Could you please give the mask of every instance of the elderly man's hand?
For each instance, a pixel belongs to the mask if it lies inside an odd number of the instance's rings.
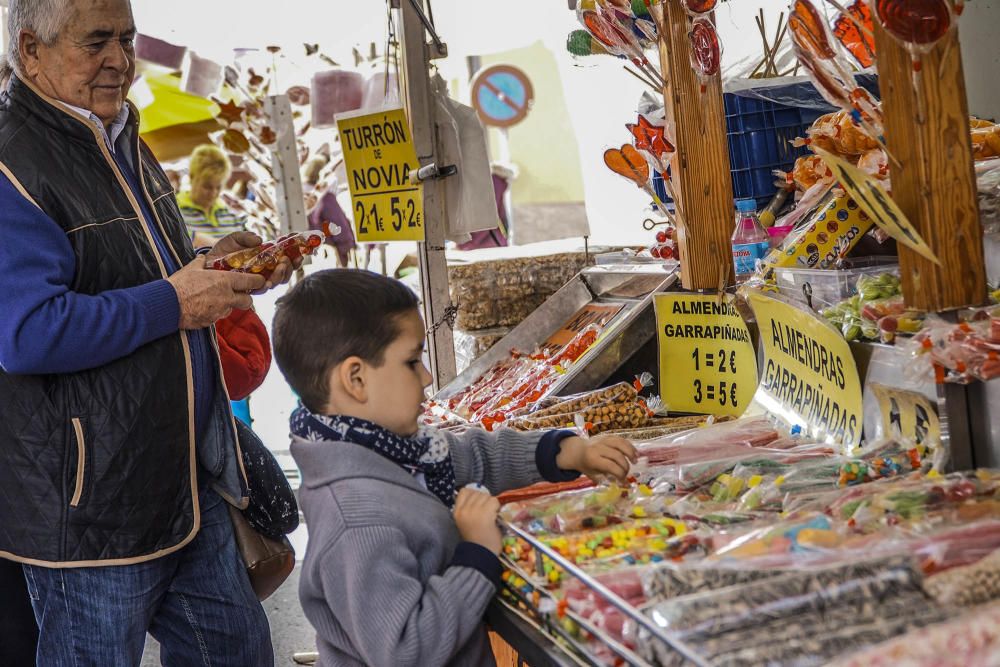
[[[219,271],[206,268],[206,259],[202,256],[196,258],[167,279],[176,291],[180,307],[179,329],[184,330],[202,329],[229,315],[233,309],[247,310],[253,306],[251,292],[263,289],[265,282],[262,276],[246,273]]]
[[[230,234],[220,239],[206,255],[210,260],[235,252],[260,245],[263,241],[259,236],[251,232],[242,231]],[[254,293],[262,293],[278,285],[286,283],[292,275],[302,264],[302,258],[298,257],[294,262],[283,256],[277,266],[262,288]]]

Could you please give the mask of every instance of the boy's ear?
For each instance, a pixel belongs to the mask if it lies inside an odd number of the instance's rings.
[[[337,383],[339,389],[356,402],[361,403],[367,402],[367,363],[359,357],[353,355],[341,362],[334,370],[332,381]]]

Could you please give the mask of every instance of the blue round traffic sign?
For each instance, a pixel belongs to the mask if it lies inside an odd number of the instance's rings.
[[[497,65],[478,72],[472,83],[472,104],[484,124],[499,127],[509,127],[518,123],[526,117],[534,101],[534,92],[530,80],[522,70],[508,65]]]

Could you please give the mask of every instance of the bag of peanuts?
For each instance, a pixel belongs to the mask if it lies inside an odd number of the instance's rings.
[[[596,434],[615,429],[630,428],[638,428],[646,424],[650,415],[645,403],[639,397],[635,388],[627,383],[620,383],[610,387],[569,397],[554,405],[508,422],[507,426],[516,430],[534,430],[577,427],[590,434]]]
[[[969,565],[956,567],[924,579],[924,590],[939,603],[961,606],[970,606],[982,604],[1000,598],[1000,549],[979,561]]]

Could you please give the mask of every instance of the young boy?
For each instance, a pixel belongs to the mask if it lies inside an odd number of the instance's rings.
[[[567,431],[524,433],[503,429],[493,434],[473,428],[460,436],[418,428],[425,388],[432,380],[422,361],[425,330],[414,293],[397,281],[363,271],[340,269],[317,272],[303,280],[278,302],[273,331],[276,362],[303,404],[291,417],[292,453],[303,475],[300,497],[310,534],[300,581],[300,598],[307,617],[316,628],[321,666],[368,665],[384,667],[459,665],[476,667],[495,664],[481,617],[499,587],[501,535],[496,523],[499,504],[492,495],[463,487],[474,482],[485,486],[492,494],[544,480],[565,481],[581,474],[625,478],[636,453],[631,444],[618,437],[595,437],[588,442]]]

